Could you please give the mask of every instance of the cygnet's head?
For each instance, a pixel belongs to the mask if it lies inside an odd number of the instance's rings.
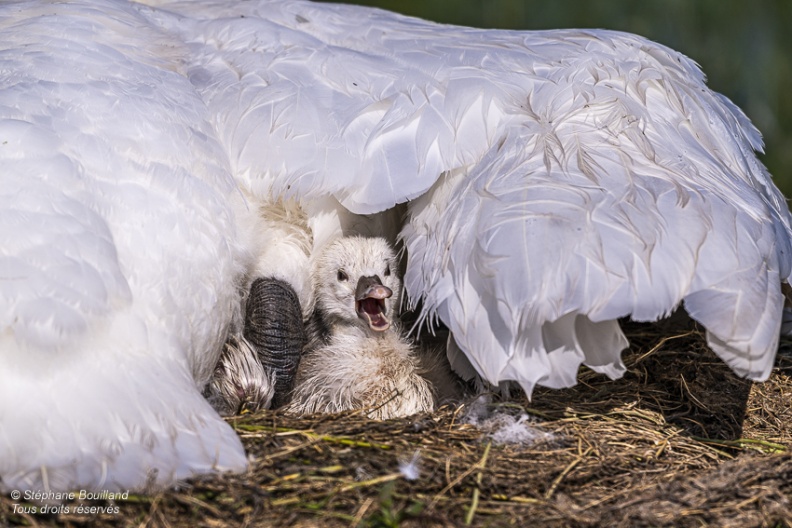
[[[333,319],[361,326],[373,332],[383,332],[389,328],[398,305],[401,283],[397,275],[397,264],[394,252],[385,240],[380,238],[346,237],[334,241],[324,248],[314,263],[313,269],[316,292],[316,307],[330,323]]]

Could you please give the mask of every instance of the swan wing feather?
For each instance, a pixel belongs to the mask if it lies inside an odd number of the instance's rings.
[[[237,273],[239,255],[230,207],[234,186],[226,159],[206,117],[205,105],[179,70],[180,47],[127,4],[98,1],[78,3],[13,2],[0,8],[0,150],[0,361],[0,488],[52,490],[89,489],[124,490],[166,485],[199,472],[247,467],[240,440],[201,397],[200,386],[210,375],[240,296],[229,279]]]
[[[516,379],[529,392],[536,383],[555,387],[573,384],[580,362],[614,377],[624,371],[618,355],[627,344],[615,320],[624,316],[650,321],[668,314],[682,303],[708,329],[709,343],[738,373],[760,380],[768,376],[776,348],[781,309],[780,281],[789,278],[790,221],[785,202],[754,153],[762,148],[760,135],[737,106],[709,89],[699,68],[685,56],[637,36],[607,31],[507,32],[442,26],[373,9],[294,2],[260,1],[223,8],[223,19],[216,3],[171,4],[167,7],[192,15],[195,25],[178,29],[199,51],[191,67],[203,75],[197,88],[215,111],[217,125],[242,184],[256,192],[296,195],[305,199],[331,194],[354,213],[372,213],[410,199],[409,219],[402,236],[408,249],[406,287],[413,301],[423,300],[424,317],[442,319],[479,373],[492,383]]]

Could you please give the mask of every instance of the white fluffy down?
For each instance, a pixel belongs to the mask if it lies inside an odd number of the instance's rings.
[[[506,412],[489,409],[487,397],[482,396],[473,401],[462,417],[461,421],[475,426],[483,432],[496,444],[517,444],[523,446],[529,446],[541,442],[553,441],[553,435],[541,429],[528,414],[520,413],[518,417]]]
[[[290,412],[301,414],[314,413],[329,413],[360,409],[365,410],[367,415],[376,419],[385,419],[432,411],[434,407],[434,397],[431,385],[420,374],[420,363],[409,343],[402,341],[396,330],[390,330],[383,336],[365,336],[357,334],[337,334],[332,336],[329,344],[308,353],[302,360],[292,402],[288,408]]]
[[[226,344],[219,360],[213,377],[207,387],[205,395],[214,408],[222,415],[226,416],[256,411],[269,408],[274,395],[275,383],[275,373],[265,368],[261,363],[256,352],[248,341],[242,335],[231,339]]]
[[[372,418],[386,419],[434,410],[434,389],[422,375],[418,351],[402,335],[396,319],[401,283],[397,275],[397,262],[393,251],[383,238],[345,237],[332,242],[315,258],[313,269],[317,315],[322,321],[320,331],[328,335],[316,335],[302,358],[289,411],[301,414],[322,412],[329,413],[363,408]],[[384,301],[384,316],[390,319],[391,327],[384,331],[375,331],[357,314],[355,292],[359,279],[373,276],[394,293]]]

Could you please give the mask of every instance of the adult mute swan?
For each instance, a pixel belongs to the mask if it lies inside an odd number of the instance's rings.
[[[738,373],[756,380],[768,377],[776,350],[783,303],[781,283],[789,279],[790,217],[783,198],[755,156],[761,137],[738,108],[706,87],[703,75],[689,58],[637,36],[607,31],[504,32],[442,26],[373,9],[281,0],[243,2],[87,0],[57,3],[28,0],[0,4],[0,302],[0,488],[133,488],[165,484],[197,472],[245,467],[244,453],[233,432],[200,397],[227,339],[242,333],[243,303],[253,279],[282,280],[294,290],[304,312],[312,303],[309,256],[340,235],[383,229],[364,215],[385,211],[398,218],[394,205],[406,203],[406,218],[398,230],[407,250],[406,292],[428,321],[441,320],[453,333],[448,350],[455,367],[477,373],[492,384],[513,379],[529,393],[537,383],[555,388],[573,384],[581,362],[614,378],[624,372],[619,356],[626,343],[616,319],[656,320],[681,304],[707,328],[709,345]],[[276,198],[298,204],[312,233],[308,247],[260,212]]]
[[[114,491],[162,486],[203,471],[243,470],[248,464],[239,438],[201,396],[240,306],[247,255],[232,208],[240,202],[226,154],[216,136],[205,106],[183,70],[185,46],[147,21],[132,3],[89,1],[68,3],[9,2],[0,7],[0,259],[0,489],[48,493],[82,488]]]

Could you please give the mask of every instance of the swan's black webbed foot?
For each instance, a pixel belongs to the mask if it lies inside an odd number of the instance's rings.
[[[300,360],[302,350],[306,343],[306,335],[299,298],[293,288],[286,282],[272,278],[261,278],[253,282],[247,303],[243,336],[257,354],[259,361],[266,372],[272,373],[275,382],[270,408],[277,408],[288,402],[291,394]]]
[[[221,415],[231,415],[271,408],[277,408],[289,402],[306,337],[299,300],[295,292],[289,284],[273,278],[255,280],[248,295],[243,335],[230,337],[226,344],[214,371],[213,377],[206,389],[205,396]]]

